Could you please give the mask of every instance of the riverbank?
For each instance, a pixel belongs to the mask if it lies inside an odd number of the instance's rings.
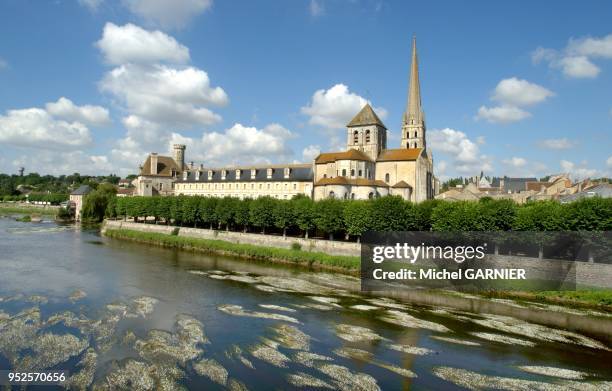
[[[171,227],[129,223],[129,228],[117,228],[111,224],[105,224],[102,230],[105,235],[109,237],[166,247],[198,252],[237,256],[244,258],[270,262],[294,265],[315,269],[332,271],[352,275],[359,275],[360,261],[359,257],[334,255],[297,249],[290,249],[241,243],[235,243],[217,239],[207,239],[188,236],[175,235],[180,229]],[[537,302],[558,305],[563,305],[573,308],[593,309],[612,312],[612,290],[578,290],[571,291],[529,292],[506,291],[484,292],[480,294],[483,298],[502,299]],[[160,232],[151,232],[152,229],[160,230]]]
[[[8,203],[0,202],[0,214],[39,214],[43,215],[54,216],[57,214],[59,207],[55,206],[39,206],[26,204],[14,203]]]
[[[128,229],[122,229],[106,228],[103,233],[108,237],[127,240],[183,250],[237,256],[249,259],[279,263],[285,263],[307,267],[339,272],[355,275],[359,272],[360,261],[359,257],[333,255],[317,252],[304,251],[298,248],[289,249],[233,243],[221,240],[202,239],[154,232],[144,232]]]

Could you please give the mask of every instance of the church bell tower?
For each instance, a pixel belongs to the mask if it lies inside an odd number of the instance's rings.
[[[413,37],[412,48],[412,54],[410,74],[410,82],[408,94],[408,104],[403,115],[402,125],[401,148],[421,148],[426,149],[426,134],[425,118],[421,103],[418,63],[416,44],[416,37]]]

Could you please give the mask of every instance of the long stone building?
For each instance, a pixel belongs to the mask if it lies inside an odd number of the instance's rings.
[[[254,198],[265,196],[288,200],[299,193],[318,200],[331,197],[345,199],[365,199],[389,195],[398,195],[407,200],[418,202],[433,198],[436,192],[436,179],[433,174],[433,160],[431,152],[427,147],[425,117],[421,102],[416,39],[413,40],[408,101],[402,120],[400,148],[387,149],[387,128],[369,104],[365,105],[346,126],[346,147],[344,151],[322,153],[311,162],[300,164],[288,164],[253,166],[240,166],[212,168],[204,165],[185,164],[185,145],[174,145],[174,157],[162,156],[152,152],[141,167],[140,175],[136,181],[136,195],[199,195],[221,197]]]

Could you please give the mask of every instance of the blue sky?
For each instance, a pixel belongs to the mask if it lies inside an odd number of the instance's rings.
[[[422,98],[427,120],[428,140],[440,178],[477,174],[482,170],[492,175],[533,176],[569,171],[575,177],[612,175],[612,1],[574,1],[482,1],[298,0],[287,1],[155,0],[5,0],[0,3],[0,172],[15,172],[19,166],[42,173],[132,174],[150,151],[167,152],[173,142],[187,143],[187,159],[206,165],[308,161],[318,152],[344,148],[345,124],[366,100],[371,102],[389,129],[389,148],[399,148],[399,130],[406,101],[411,38],[416,33],[420,65]]]

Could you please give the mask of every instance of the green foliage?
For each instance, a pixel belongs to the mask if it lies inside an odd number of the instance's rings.
[[[295,251],[300,251],[302,247],[301,246],[299,243],[295,242],[294,241],[291,245],[291,249]]]
[[[314,221],[317,227],[317,228],[330,235],[330,239],[333,239],[333,234],[341,232],[344,228],[343,212],[344,206],[343,201],[333,198],[317,201],[315,204],[315,217]]]
[[[274,203],[276,204],[273,210],[273,214],[274,224],[275,227],[283,230],[283,234],[285,235],[287,229],[295,225],[295,213],[292,202],[287,200],[278,200]]]
[[[107,214],[108,205],[116,196],[116,190],[114,186],[109,184],[102,184],[95,190],[94,190],[85,196],[81,213],[81,218],[83,221],[98,222],[102,221]]]
[[[346,226],[346,232],[350,235],[359,237],[365,232],[372,229],[373,224],[372,217],[373,203],[370,201],[358,201],[352,200],[347,203],[344,208],[344,214],[343,218]]]
[[[367,230],[384,232],[389,231],[554,231],[572,230],[579,231],[601,231],[612,230],[612,199],[590,198],[567,204],[561,204],[555,201],[541,201],[518,205],[510,200],[482,199],[477,202],[472,201],[452,202],[437,200],[430,200],[415,204],[405,201],[401,197],[391,196],[365,201],[329,199],[316,202],[307,197],[299,197],[289,200],[280,200],[269,197],[242,200],[230,197],[220,198],[196,196],[142,197],[117,197],[113,195],[108,197],[101,216],[132,218],[154,217],[169,224],[245,230],[249,227],[257,227],[261,232],[272,231],[285,233],[296,228],[305,233],[316,230],[329,235],[345,234],[358,238]],[[109,187],[101,185],[92,194],[113,194]],[[87,212],[99,217],[98,212],[88,212],[94,206],[88,206]],[[91,202],[99,198],[88,196]]]
[[[253,226],[257,227],[262,229],[262,232],[265,232],[265,229],[274,225],[274,216],[273,212],[275,205],[275,200],[270,197],[261,197],[254,200],[250,205],[250,221]]]
[[[293,198],[291,201],[292,202],[295,215],[295,222],[298,228],[308,236],[308,232],[316,228],[315,221],[316,216],[314,206],[314,202],[310,197],[303,196]]]
[[[372,200],[372,229],[379,232],[392,231],[409,231],[415,229],[415,225],[414,210],[411,203],[405,202],[400,196],[387,196]]]

